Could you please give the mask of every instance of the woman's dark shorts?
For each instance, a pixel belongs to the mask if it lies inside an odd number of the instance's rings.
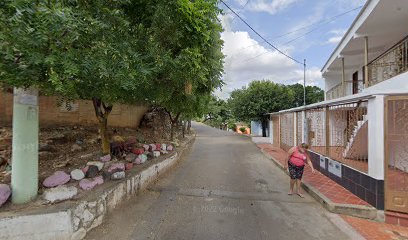
[[[299,167],[294,165],[289,162],[288,163],[288,167],[291,180],[292,179],[297,179],[301,180],[302,178],[303,173],[304,169],[304,166]]]

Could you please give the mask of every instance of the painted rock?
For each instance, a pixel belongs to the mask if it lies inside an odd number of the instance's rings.
[[[113,173],[111,172],[124,171],[125,169],[125,164],[123,163],[116,163],[114,164],[113,164],[109,167],[108,172],[110,172]]]
[[[167,144],[161,144],[161,150],[166,151],[167,149]]]
[[[141,155],[139,155],[139,157],[141,160],[141,162],[142,164],[146,162],[147,160],[147,155],[143,154]]]
[[[156,150],[156,145],[154,144],[150,144],[149,147],[149,151],[152,152]]]
[[[149,145],[145,144],[144,143],[143,147],[145,151],[145,152],[149,151]]]
[[[48,188],[54,187],[62,185],[66,183],[71,180],[70,175],[69,175],[62,171],[56,171],[54,174],[48,177],[44,180],[43,185]]]
[[[137,157],[134,161],[133,163],[138,165],[141,164],[143,163],[140,161],[142,161],[140,157]]]
[[[127,153],[125,160],[128,162],[133,162],[136,158],[137,156],[133,153],[129,153],[128,155]]]
[[[159,157],[161,153],[159,152],[161,151],[154,151],[153,153],[153,157]]]
[[[126,176],[124,171],[120,171],[122,172],[116,172],[112,174],[111,179],[114,180],[119,180],[125,178],[125,176]]]
[[[90,165],[87,172],[86,172],[85,176],[88,178],[93,178],[97,176],[99,171],[99,168],[98,167],[94,165]]]
[[[11,194],[11,187],[10,189],[9,185],[5,184],[0,184],[0,207],[8,200]]]
[[[70,199],[74,197],[78,193],[78,189],[77,188],[73,186],[69,187],[65,186],[59,186],[57,187],[48,189],[44,191],[43,198],[49,202],[51,203],[58,202]]]
[[[72,179],[76,180],[80,180],[84,178],[85,176],[84,172],[82,170],[78,169],[73,169],[75,170],[72,170],[70,174]]]
[[[87,170],[88,172],[89,166],[87,166],[83,168],[82,171],[85,175],[86,174]]]
[[[144,153],[144,149],[142,148],[136,148],[132,150],[132,154],[133,153],[137,155],[143,154]]]
[[[173,151],[173,146],[172,145],[168,145],[167,147],[167,151]]]
[[[91,161],[87,163],[88,166],[92,165],[97,166],[99,171],[103,169],[104,165],[104,164],[103,162],[95,161]]]
[[[109,162],[111,159],[111,155],[109,154],[101,157],[100,156],[100,161],[103,162]]]
[[[82,179],[79,183],[80,188],[84,190],[88,190],[92,189],[96,186],[104,183],[102,176],[99,176],[91,180],[89,179]]]
[[[156,150],[160,150],[161,148],[161,144],[160,143],[156,143]]]
[[[132,169],[133,168],[133,164],[131,161],[130,163],[126,163],[125,165],[125,169],[128,170]]]

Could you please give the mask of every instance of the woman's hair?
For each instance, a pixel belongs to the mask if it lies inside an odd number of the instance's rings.
[[[307,143],[303,143],[302,142],[301,147],[305,149],[309,149],[309,145]]]

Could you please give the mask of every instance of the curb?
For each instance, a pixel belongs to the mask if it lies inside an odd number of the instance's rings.
[[[378,219],[378,210],[373,207],[351,204],[343,204],[335,203],[325,196],[312,186],[310,184],[302,182],[303,189],[307,192],[324,207],[324,208],[333,213],[353,216],[356,217],[374,220]],[[279,162],[267,153],[261,148],[261,152],[277,166],[282,170],[288,175],[290,175]]]
[[[1,213],[0,220],[0,239],[27,239],[50,240],[56,239],[63,240],[76,240],[83,239],[90,230],[102,224],[104,218],[116,208],[121,203],[132,198],[141,193],[153,182],[157,180],[160,176],[176,165],[183,158],[183,153],[193,145],[196,136],[195,134],[187,138],[175,152],[161,161],[153,164],[140,172],[130,172],[128,176],[124,179],[119,181],[109,182],[95,189],[93,193],[88,195],[77,201],[68,201],[55,205],[51,205],[44,208],[27,211],[23,214],[16,212]]]

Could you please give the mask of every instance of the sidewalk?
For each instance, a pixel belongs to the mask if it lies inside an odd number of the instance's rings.
[[[309,167],[305,167],[303,181],[305,189],[310,193],[340,206],[349,206],[357,210],[360,208],[372,208],[370,204],[362,200],[329,178],[317,171],[313,175]],[[408,239],[408,228],[375,221],[346,215],[340,215],[344,220],[366,239],[384,240],[393,239]],[[256,145],[278,165],[283,168],[287,157],[287,153],[281,149],[270,144],[260,143]],[[324,204],[326,201],[319,201]]]

